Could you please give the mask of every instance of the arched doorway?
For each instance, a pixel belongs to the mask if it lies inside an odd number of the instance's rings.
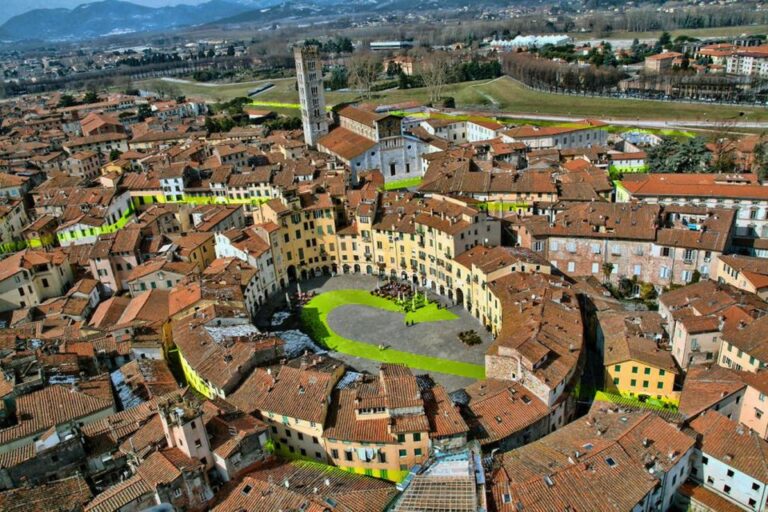
[[[348,264],[344,264],[343,267],[343,272],[346,274],[350,272],[350,266]]]
[[[326,265],[325,264],[322,268],[322,272],[324,275],[328,275],[330,274],[330,270],[328,266]]]
[[[390,271],[390,275],[392,280],[396,280],[397,278],[397,273],[395,269],[391,269]]]
[[[306,269],[302,269],[301,272],[301,278],[302,280],[306,280],[308,277],[308,273]]]
[[[373,274],[373,269],[371,265],[367,265],[366,268],[366,274],[371,275]]]
[[[450,300],[453,300],[453,291],[450,289],[448,289],[448,291],[447,295]]]
[[[404,270],[401,275],[401,279],[404,281],[406,281],[408,280],[408,276],[406,272]]]
[[[354,272],[356,273],[360,273],[360,266],[359,264],[355,264],[354,267]]]
[[[287,269],[287,274],[289,282],[291,281],[295,281],[297,278],[297,271],[295,266],[294,265],[290,265]]]
[[[441,296],[445,296],[445,289],[443,285],[440,285],[439,288],[439,293]]]
[[[459,288],[457,288],[455,293],[456,301],[457,304],[464,306],[464,296],[463,291]]]
[[[418,285],[418,276],[415,274],[413,274],[412,279],[413,283],[416,285]]]

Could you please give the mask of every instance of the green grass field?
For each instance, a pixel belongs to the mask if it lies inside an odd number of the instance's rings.
[[[415,323],[450,321],[459,317],[447,309],[438,309],[436,304],[432,303],[413,312],[405,313],[402,308],[392,301],[371,295],[367,290],[337,290],[323,293],[315,297],[304,306],[301,315],[302,325],[309,335],[328,349],[357,357],[383,362],[404,364],[411,368],[454,375],[476,379],[484,379],[484,367],[480,365],[427,356],[386,348],[382,349],[369,343],[345,338],[331,330],[327,322],[328,314],[335,309],[344,305],[357,304],[388,311],[404,313],[402,321],[411,321]]]
[[[407,178],[399,180],[391,181],[387,183],[383,186],[383,190],[388,191],[401,189],[405,189],[418,186],[422,182],[422,178],[418,177],[412,178]]]
[[[509,112],[520,114],[559,115],[581,117],[611,117],[621,119],[702,120],[731,119],[737,117],[744,121],[768,121],[768,109],[746,106],[724,106],[595,97],[571,96],[534,91],[507,77],[497,79],[450,84],[445,87],[444,95],[454,97],[458,108]],[[183,95],[198,96],[214,101],[222,101],[245,95],[259,84],[253,82],[246,84],[229,84],[212,87],[197,84],[175,83]],[[299,102],[294,79],[286,79],[266,80],[260,83],[273,83],[274,87],[254,97],[254,104],[268,106],[275,103],[295,105]],[[377,103],[396,103],[411,100],[426,102],[428,98],[426,88],[417,88],[405,90],[393,90],[373,94],[369,101]],[[359,93],[332,91],[326,93],[326,101],[328,105],[360,100]],[[281,113],[294,116],[298,114],[298,108],[280,107],[268,107]],[[150,87],[152,81],[135,84],[140,87]]]

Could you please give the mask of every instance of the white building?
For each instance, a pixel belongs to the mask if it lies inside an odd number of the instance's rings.
[[[354,183],[358,172],[374,169],[380,170],[387,182],[410,178],[420,178],[423,174],[421,154],[426,150],[424,143],[419,138],[403,134],[400,117],[379,113],[350,106],[339,111],[340,126],[319,140],[317,144],[320,151],[333,155],[350,167]]]
[[[768,483],[768,443],[752,430],[729,419],[715,411],[707,411],[690,423],[700,436],[700,440],[697,444],[691,470],[691,477],[708,489],[746,510],[765,511],[768,494],[766,487]]]

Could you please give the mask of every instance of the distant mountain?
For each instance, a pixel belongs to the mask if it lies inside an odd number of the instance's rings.
[[[233,16],[252,9],[254,4],[248,1],[248,5],[224,0],[213,0],[197,5],[181,5],[153,8],[119,0],[105,0],[80,5],[72,9],[61,8],[53,9],[37,9],[12,17],[0,26],[0,40],[15,41],[34,39],[57,41],[66,40],[78,40],[113,34],[165,30],[180,27],[213,22],[220,19]]]

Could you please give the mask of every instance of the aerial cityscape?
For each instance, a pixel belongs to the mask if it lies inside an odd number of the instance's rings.
[[[512,0],[450,1],[314,0],[3,0],[0,16],[0,512],[558,512],[767,511],[768,496],[768,3],[751,0]]]

